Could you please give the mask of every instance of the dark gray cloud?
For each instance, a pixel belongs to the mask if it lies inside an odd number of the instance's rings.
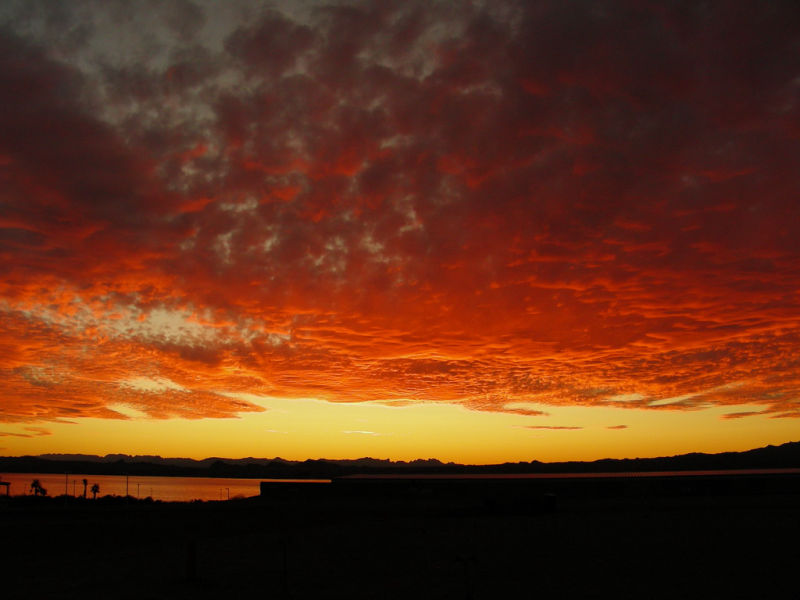
[[[148,4],[8,4],[0,14],[0,176],[4,191],[0,220],[2,347],[13,354],[2,362],[22,417],[105,413],[131,371],[166,377],[188,392],[173,391],[162,399],[127,389],[124,400],[157,416],[231,415],[239,410],[221,390],[347,400],[450,400],[481,410],[504,410],[515,401],[589,405],[610,403],[664,410],[695,409],[711,404],[759,403],[774,414],[795,415],[799,383],[791,357],[797,353],[798,219],[796,164],[800,155],[798,9],[789,2],[705,4],[367,2],[272,7],[177,2]],[[29,373],[46,373],[64,392],[58,401],[44,399]],[[80,378],[86,344],[95,348],[95,387]],[[622,404],[615,396],[639,393]]]

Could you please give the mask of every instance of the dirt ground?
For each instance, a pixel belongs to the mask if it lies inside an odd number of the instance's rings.
[[[792,494],[712,497],[565,500],[554,510],[475,510],[437,505],[402,511],[403,504],[357,499],[290,502],[253,499],[226,503],[158,504],[134,502],[103,505],[89,501],[69,504],[56,498],[36,503],[0,502],[0,540],[5,558],[0,563],[2,598],[119,598],[142,599],[209,598],[435,598],[440,599],[539,598],[798,598],[797,570],[800,533],[800,496]]]

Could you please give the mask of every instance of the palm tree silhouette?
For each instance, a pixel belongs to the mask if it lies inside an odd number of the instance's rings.
[[[100,490],[100,486],[96,483],[92,485],[91,491],[93,495],[93,499],[96,499],[96,497]]]
[[[85,477],[83,480],[82,478],[83,490],[83,494],[84,500],[87,496],[87,489],[88,481]]]

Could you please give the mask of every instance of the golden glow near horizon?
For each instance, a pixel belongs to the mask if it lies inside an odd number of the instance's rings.
[[[51,424],[52,436],[4,439],[10,454],[60,453],[113,454],[153,454],[201,459],[213,456],[232,458],[252,457],[303,460],[310,458],[354,459],[366,456],[408,461],[418,458],[437,458],[443,461],[477,464],[538,460],[546,462],[608,458],[661,456],[689,452],[719,452],[781,443],[796,433],[791,420],[772,422],[765,416],[743,419],[721,419],[730,410],[716,407],[689,412],[636,410],[607,407],[534,407],[548,410],[548,416],[531,418],[514,414],[477,412],[458,405],[432,403],[390,407],[377,403],[332,403],[310,399],[281,399],[251,396],[247,398],[264,406],[267,412],[246,415],[239,419],[161,420],[138,418],[127,420],[80,419],[74,424]],[[660,431],[655,440],[653,430]],[[772,433],[764,438],[765,429]]]
[[[434,458],[470,462],[588,459],[744,449],[800,439],[800,250],[796,38],[786,3],[764,12],[757,3],[717,3],[705,11],[684,11],[678,6],[607,6],[602,12],[557,1],[436,3],[369,0],[325,2],[169,2],[141,5],[7,2],[0,3],[0,386],[0,452],[314,457]]]

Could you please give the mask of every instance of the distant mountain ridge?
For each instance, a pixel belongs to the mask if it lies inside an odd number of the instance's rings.
[[[483,465],[466,465],[442,462],[436,459],[419,459],[407,462],[370,458],[336,460],[328,459],[310,459],[303,461],[293,461],[280,458],[253,458],[230,459],[211,457],[200,460],[188,458],[164,458],[160,456],[115,454],[101,456],[78,454],[47,454],[36,456],[0,457],[0,472],[77,473],[93,474],[263,478],[283,478],[334,477],[353,474],[406,473],[450,474],[491,473],[558,473],[749,469],[778,468],[800,468],[800,442],[790,442],[777,446],[770,446],[739,452],[727,452],[715,454],[693,453],[666,457],[621,459],[604,459],[588,462],[575,461],[546,463],[537,461]]]
[[[338,465],[373,468],[384,467],[390,468],[437,467],[445,464],[434,458],[424,459],[416,459],[412,461],[392,461],[388,459],[376,459],[369,457],[336,460],[330,459],[309,459],[305,461],[296,461],[286,460],[279,457],[271,458],[259,458],[249,457],[238,459],[211,457],[203,459],[195,459],[178,457],[174,458],[166,458],[156,455],[140,455],[110,454],[103,456],[79,454],[51,454],[41,454],[32,458],[38,458],[53,461],[69,462],[114,463],[121,461],[128,463],[142,463],[194,468],[206,468],[220,461],[232,465],[250,465],[273,466],[277,464],[296,465],[310,463],[329,463]],[[456,463],[447,463],[452,466]]]

